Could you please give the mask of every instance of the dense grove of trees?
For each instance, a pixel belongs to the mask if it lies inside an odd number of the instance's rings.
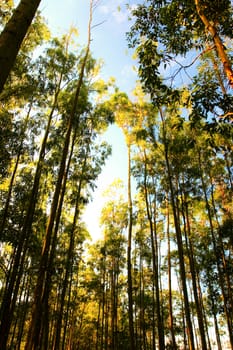
[[[0,80],[2,87],[0,100],[0,349],[22,350],[90,350],[163,350],[167,349],[206,350],[233,350],[233,138],[232,121],[233,111],[232,82],[232,6],[229,0],[214,1],[144,0],[132,11],[133,24],[127,36],[129,44],[137,53],[141,83],[136,86],[132,98],[101,78],[101,66],[91,53],[92,12],[99,2],[92,0],[90,4],[90,16],[86,48],[77,47],[75,28],[60,38],[51,37],[42,17],[37,12],[32,23],[28,19],[21,45],[13,43],[11,66],[8,73],[2,71],[2,42],[6,46],[9,23],[17,25],[38,7],[40,1],[29,1],[35,7],[29,11],[28,1],[20,1],[21,11],[13,11],[13,1],[4,1],[0,6],[0,27],[4,35],[0,36]],[[128,180],[126,184],[117,179],[106,192],[107,200],[101,215],[102,238],[93,243],[81,216],[90,201],[101,170],[111,153],[111,146],[100,141],[100,137],[112,122],[123,130],[128,153]],[[131,185],[134,177],[136,189]]]

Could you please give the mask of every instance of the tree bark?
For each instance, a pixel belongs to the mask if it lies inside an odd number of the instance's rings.
[[[221,61],[222,62],[224,71],[229,82],[229,84],[233,89],[233,72],[230,61],[226,53],[226,51],[223,43],[218,33],[216,26],[210,21],[208,19],[204,13],[204,12],[199,1],[200,0],[195,0],[196,9],[199,16],[205,27],[211,36],[215,45],[218,56]]]
[[[133,295],[132,278],[132,274],[131,253],[132,235],[133,215],[132,208],[131,187],[131,152],[130,145],[127,145],[128,151],[128,208],[129,214],[128,235],[127,257],[127,265],[128,287],[128,313],[129,323],[130,345],[130,350],[135,350],[134,330],[133,311],[133,298],[132,293]]]
[[[33,19],[41,1],[42,0],[21,0],[19,4],[15,10],[12,16],[6,25],[4,29],[0,35],[0,68],[1,66],[0,75],[0,94],[2,91],[5,83],[13,66],[21,45],[24,39]]]
[[[171,260],[171,256],[170,227],[170,220],[169,207],[168,200],[166,200],[166,212],[167,224],[166,222],[167,228],[166,227],[167,235],[167,249],[168,269],[168,280],[169,300],[169,325],[171,336],[171,340],[173,349],[176,350],[178,349],[176,342],[176,340],[174,328],[174,321],[173,310],[172,291],[172,271]]]

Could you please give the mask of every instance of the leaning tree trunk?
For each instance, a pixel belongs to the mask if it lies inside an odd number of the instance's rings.
[[[41,1],[42,0],[21,0],[18,6],[15,10],[12,16],[6,25],[0,36],[0,93],[2,92],[5,83],[13,66],[21,45],[24,39],[33,19]]]
[[[233,89],[233,71],[231,65],[230,59],[227,55],[225,47],[221,39],[216,27],[207,17],[204,12],[205,10],[204,5],[200,4],[200,0],[195,0],[196,9],[199,16],[205,27],[206,31],[210,34],[215,45],[216,51],[220,60],[221,60],[225,74],[229,82],[229,84]]]

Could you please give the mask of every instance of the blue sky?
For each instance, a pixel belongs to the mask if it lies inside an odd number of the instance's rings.
[[[104,65],[102,71],[102,77],[107,79],[108,77],[113,76],[116,78],[116,82],[120,89],[129,93],[134,87],[136,77],[136,73],[132,66],[136,64],[132,57],[133,52],[128,50],[125,33],[130,29],[130,22],[128,21],[129,13],[126,5],[127,1],[132,6],[137,2],[132,0],[99,0],[98,5],[93,16],[93,25],[101,24],[93,29],[92,34],[92,43],[91,48],[94,58],[104,60]],[[40,7],[42,14],[48,22],[49,27],[54,35],[60,35],[68,32],[71,25],[75,26],[79,32],[78,43],[82,45],[86,45],[87,35],[87,26],[89,15],[89,0],[42,0]]]
[[[101,24],[93,29],[92,34],[92,39],[91,50],[94,58],[99,59],[103,59],[104,63],[101,75],[103,79],[108,80],[110,76],[116,78],[116,84],[120,90],[129,94],[135,87],[137,75],[133,66],[137,63],[132,59],[133,52],[128,50],[126,38],[126,33],[130,27],[130,22],[128,21],[129,13],[125,4],[135,5],[136,1],[131,0],[99,0],[98,5],[93,16],[93,25]],[[105,134],[103,138],[112,145],[112,156],[107,162],[97,182],[97,188],[93,195],[93,200],[88,206],[84,216],[88,229],[95,240],[101,236],[101,230],[99,226],[99,218],[101,210],[107,198],[102,195],[114,180],[119,178],[126,182],[127,178],[127,151],[122,132],[113,124]],[[87,27],[89,15],[89,0],[42,0],[40,7],[40,11],[47,21],[52,34],[56,36],[60,36],[68,31],[71,26],[75,26],[78,30],[79,36],[77,39],[78,44],[85,46],[87,38]]]

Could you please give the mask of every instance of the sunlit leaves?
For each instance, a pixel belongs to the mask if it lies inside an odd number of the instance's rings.
[[[195,54],[205,49],[206,45],[210,45],[213,40],[201,20],[197,11],[194,1],[155,1],[145,1],[139,5],[132,11],[134,22],[128,35],[129,46],[136,49],[139,62],[139,75],[147,93],[151,94],[154,103],[161,106],[168,103],[172,100],[178,100],[177,92],[173,91],[177,84],[177,70],[185,72],[187,67],[192,68],[193,64],[183,64],[181,58],[188,58],[190,53]],[[215,26],[220,35],[232,37],[232,33],[229,29],[232,25],[232,13],[230,1],[226,0],[220,6],[218,1],[207,1],[201,2],[201,9]],[[190,69],[189,79],[193,74],[193,70]],[[183,76],[181,80],[187,80],[187,76]]]

